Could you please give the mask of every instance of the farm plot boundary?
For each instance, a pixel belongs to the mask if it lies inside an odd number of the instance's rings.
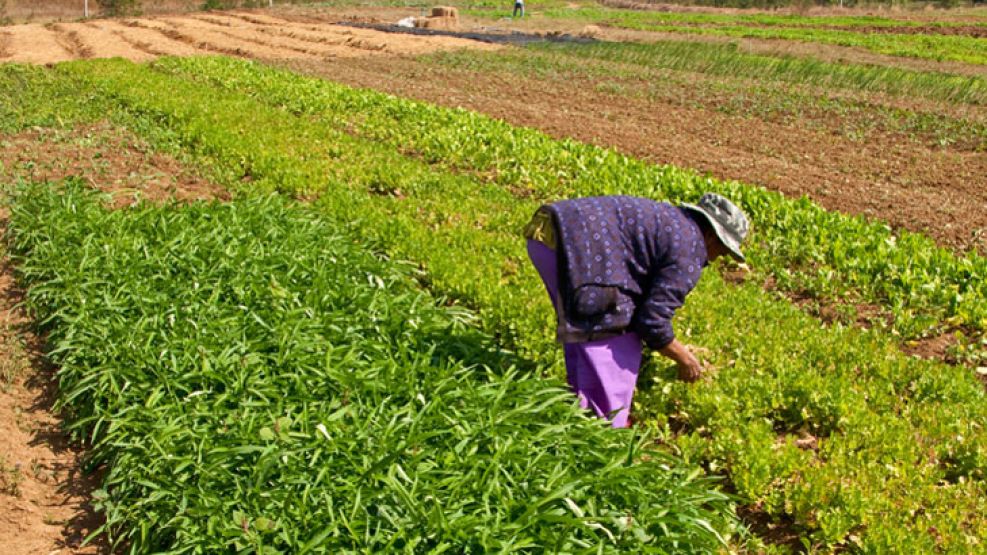
[[[698,389],[668,382],[670,368],[649,369],[638,408],[681,455],[727,473],[738,490],[772,519],[791,518],[801,535],[814,545],[835,547],[859,540],[865,549],[912,545],[920,550],[943,544],[960,551],[977,541],[978,521],[952,519],[948,514],[982,514],[983,499],[977,492],[983,474],[982,431],[976,426],[984,392],[967,371],[902,357],[885,335],[837,328],[824,329],[787,303],[770,300],[757,286],[731,287],[712,275],[704,280],[678,324],[684,337],[708,347],[719,370],[715,380]],[[401,155],[387,140],[352,137],[333,128],[346,119],[298,117],[224,90],[224,80],[251,75],[250,67],[226,60],[174,61],[215,67],[208,84],[189,82],[119,62],[76,66],[78,77],[112,99],[110,112],[160,145],[184,150],[230,184],[246,190],[277,190],[321,197],[318,207],[398,257],[421,261],[428,284],[477,306],[488,329],[517,343],[529,357],[556,356],[546,332],[549,310],[533,274],[517,253],[516,227],[534,210],[541,195],[579,194],[578,184],[552,181],[562,189],[527,193],[506,183],[476,181],[474,174],[443,173],[442,158]],[[371,111],[381,103],[397,116],[433,109],[364,91],[355,98]],[[538,152],[539,138],[525,131],[508,143],[513,153]],[[472,141],[489,121],[465,112],[445,111],[443,115],[469,118]],[[901,515],[919,505],[927,511],[920,527]],[[254,67],[258,76],[290,84],[291,76]],[[813,435],[818,450],[807,451],[794,441],[802,433]],[[852,483],[853,499],[833,494],[832,484]],[[737,337],[737,328],[758,330],[758,342]],[[303,79],[305,90],[314,94],[329,84]],[[891,469],[872,462],[882,460],[910,461]],[[941,536],[928,537],[926,524],[935,526]],[[668,187],[675,174],[665,174],[659,183]],[[629,170],[620,164],[613,180]]]

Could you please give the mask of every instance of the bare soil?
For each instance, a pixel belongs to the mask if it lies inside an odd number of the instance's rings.
[[[871,34],[908,34],[966,36],[976,38],[987,38],[987,27],[970,25],[944,26],[925,25],[921,26],[896,26],[892,27],[872,26],[861,27],[843,26],[822,26],[818,28],[837,30],[841,30]]]
[[[106,546],[99,542],[83,546],[83,540],[103,523],[90,504],[91,493],[97,486],[99,476],[82,472],[84,452],[61,430],[61,420],[52,408],[56,395],[54,370],[45,364],[42,355],[42,340],[31,331],[29,320],[20,305],[24,293],[16,287],[10,262],[5,254],[0,259],[0,363],[3,367],[0,376],[0,551],[6,555],[29,555],[59,553],[80,554],[107,553]],[[0,233],[7,228],[7,208],[0,208]]]
[[[295,59],[319,60],[338,57],[362,57],[385,54],[414,55],[459,48],[496,49],[495,45],[455,37],[398,35],[367,29],[355,29],[316,19],[306,21],[290,20],[258,12],[223,12],[206,14],[58,23],[6,26],[0,39],[0,62],[15,62],[45,64],[75,59],[119,57],[140,62],[162,55],[192,55],[214,53],[268,60]]]
[[[4,31],[0,30],[0,58],[4,58],[10,55],[8,50],[10,41],[10,34]]]
[[[84,472],[84,449],[61,431],[61,417],[51,408],[57,396],[56,370],[45,364],[43,338],[34,335],[20,304],[24,293],[17,288],[8,259],[0,259],[0,553],[11,555],[109,553],[108,545],[100,541],[83,547],[80,542],[103,523],[90,504],[92,491],[98,487],[101,476]],[[105,123],[72,130],[37,129],[11,136],[0,136],[0,182],[11,182],[18,178],[50,182],[74,175],[110,195],[111,206],[123,207],[142,199],[154,202],[227,199],[228,191],[186,171],[178,161],[158,153],[127,132]],[[6,226],[7,212],[0,210],[0,233]]]
[[[16,62],[36,64],[45,64],[65,61],[77,58],[74,54],[67,49],[59,39],[59,33],[40,24],[28,24],[8,27],[3,29],[9,38],[5,51],[5,56],[0,58],[0,62]]]
[[[987,157],[983,153],[939,150],[881,135],[862,144],[825,130],[805,128],[796,123],[773,122],[660,101],[609,94],[595,83],[568,76],[565,80],[529,78],[431,66],[421,62],[379,58],[354,62],[340,59],[329,63],[292,62],[290,68],[360,87],[367,87],[446,106],[469,108],[519,125],[538,128],[558,138],[571,137],[653,161],[696,170],[723,179],[732,179],[762,185],[795,197],[806,195],[829,209],[886,220],[895,228],[927,233],[943,245],[960,251],[975,248],[987,253]]]
[[[18,178],[31,181],[57,181],[69,177],[79,177],[91,186],[109,194],[115,207],[121,207],[143,200],[155,202],[229,199],[227,190],[188,171],[174,158],[158,153],[129,133],[104,123],[71,130],[37,129],[0,138],[0,182],[11,182]]]

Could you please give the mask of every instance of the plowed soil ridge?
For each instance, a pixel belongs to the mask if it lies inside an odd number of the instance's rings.
[[[134,61],[147,61],[157,56],[138,48],[119,34],[95,21],[85,22],[86,23],[64,24],[67,28],[75,32],[86,41],[89,49],[89,57],[96,58],[103,58],[120,57]]]
[[[56,33],[56,40],[69,52],[75,57],[83,59],[87,59],[93,57],[93,52],[91,47],[84,43],[78,32],[68,28],[64,25],[60,24],[53,24],[49,28]]]
[[[11,54],[9,49],[10,37],[8,33],[0,31],[0,59],[8,58]]]
[[[145,61],[161,55],[183,56],[210,53],[269,60],[282,59],[314,59],[374,55],[383,53],[412,55],[458,48],[491,49],[492,45],[464,38],[444,36],[398,36],[372,30],[349,28],[319,20],[303,22],[273,17],[254,12],[248,14],[233,11],[206,14],[121,20],[92,20],[82,23],[35,24],[11,26],[0,32],[0,59],[15,62],[45,64],[87,58],[121,57],[135,61]]]
[[[9,56],[6,61],[34,64],[45,64],[66,61],[78,58],[73,53],[60,44],[57,33],[39,24],[8,26],[6,30],[10,37],[8,45]]]
[[[156,47],[150,43],[141,41],[129,36],[122,29],[105,26],[95,22],[88,22],[87,25],[93,28],[110,33],[124,43],[129,45],[133,58],[125,56],[128,59],[138,59],[145,58],[140,53],[146,54],[146,59],[152,59],[161,56],[170,55],[166,50]]]
[[[220,45],[231,40],[235,43],[246,43],[246,47],[252,49],[258,57],[273,58],[316,57],[321,57],[319,53],[303,46],[300,46],[288,39],[276,42],[266,39],[264,35],[251,29],[236,29],[231,26],[225,28],[212,21],[204,21],[194,17],[173,20],[162,20],[165,24],[173,25],[175,29],[181,32],[193,33],[197,37],[203,38],[215,45]]]
[[[192,45],[184,38],[172,36],[158,28],[138,20],[126,20],[122,22],[108,21],[104,24],[113,29],[118,30],[125,39],[142,45],[142,49],[149,52],[153,50],[172,56],[189,56],[207,54],[209,50],[198,48],[192,39]]]
[[[236,24],[232,21],[215,17],[204,18],[200,16],[192,19],[203,24],[195,28],[208,29],[212,32],[217,33],[235,40],[241,40],[270,48],[278,48],[290,51],[297,54],[319,58],[338,53],[321,47],[322,43],[302,40],[286,35],[276,35],[272,37],[268,29],[262,28],[249,24]],[[313,49],[313,45],[321,46]]]

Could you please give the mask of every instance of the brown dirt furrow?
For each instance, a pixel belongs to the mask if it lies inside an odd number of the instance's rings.
[[[593,82],[578,79],[552,80],[454,70],[413,61],[376,58],[355,62],[341,59],[326,65],[295,63],[290,67],[356,86],[367,87],[442,105],[479,111],[515,124],[541,129],[558,138],[569,137],[618,150],[650,161],[694,169],[717,177],[764,185],[794,198],[805,194],[828,209],[882,219],[896,228],[927,233],[943,245],[959,251],[975,248],[987,254],[987,155],[974,152],[940,152],[917,144],[874,141],[862,145],[844,137],[799,126],[725,114],[670,103],[601,93]]]
[[[320,34],[294,30],[289,24],[283,27],[269,26],[259,26],[254,29],[257,31],[275,37],[285,37],[312,44],[316,44],[336,46],[345,46],[350,37],[339,35],[326,33]]]
[[[79,37],[79,40],[87,45],[88,57],[97,58],[108,58],[119,57],[137,62],[147,61],[155,57],[129,43],[118,34],[102,26],[96,21],[90,21],[85,23],[68,23],[59,25]]]
[[[188,56],[205,54],[211,51],[198,48],[181,40],[170,37],[164,34],[158,29],[142,24],[134,20],[101,20],[99,25],[119,35],[121,39],[150,54],[156,55],[179,56]]]
[[[165,51],[158,48],[153,44],[139,41],[127,36],[127,34],[121,29],[105,27],[96,22],[88,22],[87,25],[99,30],[113,34],[119,40],[126,44],[138,55],[147,60],[154,59],[160,56],[168,55]]]
[[[228,39],[224,39],[225,44],[206,38],[181,31],[156,20],[131,20],[127,24],[133,27],[155,32],[175,42],[183,44],[188,48],[198,52],[214,53],[247,58],[263,58],[265,54],[270,54],[265,50],[259,51],[247,44],[230,45]]]
[[[84,42],[82,38],[77,31],[69,29],[63,24],[49,24],[45,26],[56,33],[56,39],[62,47],[69,51],[75,58],[87,59],[93,57],[92,48]]]
[[[414,55],[433,51],[465,47],[483,49],[492,49],[498,46],[476,41],[451,37],[428,37],[385,33],[373,30],[352,28],[336,25],[321,25],[299,24],[283,21],[281,25],[258,25],[231,15],[222,14],[205,17],[196,16],[191,18],[205,26],[214,25],[213,31],[239,39],[250,40],[256,43],[291,49],[302,54],[319,57],[336,57],[363,56],[368,54],[384,52]]]
[[[274,18],[262,13],[250,12],[249,19],[258,19],[272,25],[283,26],[300,35],[304,39],[311,39],[307,32],[313,32],[318,36],[346,35],[350,46],[371,52],[385,52],[414,55],[465,48],[485,50],[496,50],[504,46],[455,37],[437,36],[420,36],[389,33],[340,25],[338,22],[392,23],[410,15],[419,15],[419,10],[389,7],[377,8],[361,8],[357,16],[352,10],[342,11],[336,10],[327,12],[316,9],[303,9],[286,6],[277,12],[278,17]],[[472,29],[475,25],[471,19],[463,18],[462,29]],[[245,13],[239,10],[236,15]]]
[[[181,25],[189,29],[193,29],[197,32],[204,31],[222,35],[231,39],[245,41],[264,47],[287,50],[305,57],[319,57],[334,56],[339,54],[338,49],[327,49],[321,44],[295,39],[281,35],[274,38],[256,26],[239,20],[219,17],[191,16],[182,20]]]
[[[8,48],[11,54],[6,61],[25,63],[40,64],[55,63],[74,59],[74,54],[60,44],[55,32],[39,24],[8,26],[6,30],[10,38]]]
[[[318,57],[307,50],[296,49],[286,45],[275,45],[260,33],[242,32],[233,33],[190,17],[154,19],[152,23],[162,25],[161,29],[171,29],[171,38],[184,37],[197,47],[224,53],[240,53],[232,55],[263,59],[285,59]]]
[[[321,10],[315,10],[291,6],[286,6],[277,11],[278,15],[276,18],[300,24],[316,24],[321,25],[338,23],[343,17],[336,13],[328,14],[322,13]],[[268,14],[254,11],[254,12],[237,11],[236,13],[249,13],[251,17],[260,19],[271,18]]]
[[[10,34],[6,32],[0,31],[0,59],[7,58],[11,56],[11,52],[9,48],[10,38]]]
[[[221,12],[225,15],[230,17],[237,18],[252,24],[262,26],[281,26],[293,23],[297,24],[298,23],[289,20],[271,16],[267,14],[255,13],[250,13],[230,11],[231,12]]]
[[[251,24],[253,30],[273,36],[285,37],[304,42],[342,46],[353,36],[342,33],[348,29],[333,25],[311,25],[270,17],[261,18],[257,16],[234,12],[224,12],[223,15]],[[226,20],[226,24],[232,24],[230,20]]]
[[[830,30],[845,31],[868,34],[892,34],[966,36],[976,38],[987,38],[987,27],[971,25],[957,26],[926,25],[920,26],[895,26],[891,27],[877,26],[851,26],[829,25],[821,25],[813,28]]]
[[[24,294],[16,285],[9,259],[4,252],[0,260],[0,358],[5,368],[13,373],[0,383],[0,551],[6,555],[29,555],[57,553],[85,554],[109,553],[103,544],[80,545],[86,536],[101,525],[101,519],[90,505],[91,493],[97,486],[98,477],[83,472],[83,453],[61,429],[61,420],[52,408],[56,395],[54,370],[45,364],[42,354],[42,341],[30,331],[29,320],[20,305]],[[7,208],[0,210],[0,228],[6,228]]]

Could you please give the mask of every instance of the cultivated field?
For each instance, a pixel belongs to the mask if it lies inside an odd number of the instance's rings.
[[[486,43],[452,37],[400,35],[331,24],[320,20],[294,21],[265,14],[233,12],[184,16],[15,25],[0,28],[0,62],[46,64],[78,59],[119,57],[134,61],[146,61],[162,56],[185,56],[221,54],[271,60],[323,60],[331,58],[394,54],[414,55],[444,50],[468,48],[490,50],[496,47]]]
[[[448,36],[411,36],[336,25],[339,20],[386,24],[420,9],[302,7],[0,27],[4,55],[13,60],[15,35],[34,29],[33,53],[60,51],[56,66],[0,64],[0,180],[8,190],[3,349],[0,480],[0,546],[4,552],[438,552],[974,553],[987,549],[987,257],[987,99],[979,12],[802,16],[723,11],[673,12],[583,4],[532,6],[527,21],[504,21],[501,8],[464,4],[461,28],[495,34],[564,32],[607,40],[500,46]],[[539,205],[553,199],[600,194],[629,194],[689,203],[705,191],[719,192],[739,203],[753,219],[747,266],[719,263],[707,271],[675,324],[711,370],[699,384],[679,383],[667,361],[653,355],[640,376],[633,430],[611,431],[580,412],[560,380],[564,370],[544,289],[524,253],[519,230]]]

